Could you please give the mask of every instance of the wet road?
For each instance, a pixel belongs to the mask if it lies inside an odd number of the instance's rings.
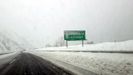
[[[74,74],[67,70],[65,70],[53,64],[52,63],[41,58],[32,54],[26,53],[20,53],[22,54],[18,55],[18,57],[14,58],[11,62],[4,65],[0,70],[0,75],[74,75]]]

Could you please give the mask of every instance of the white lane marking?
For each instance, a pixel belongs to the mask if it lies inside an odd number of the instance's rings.
[[[14,59],[8,64],[12,64],[16,59]]]

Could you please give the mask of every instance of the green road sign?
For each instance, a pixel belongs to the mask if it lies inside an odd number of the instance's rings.
[[[71,41],[75,41],[78,40],[76,41],[81,40],[86,40],[85,33],[85,31],[83,30],[66,30],[68,31],[64,31],[64,40]]]

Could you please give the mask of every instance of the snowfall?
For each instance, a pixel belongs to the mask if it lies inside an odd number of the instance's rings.
[[[133,45],[133,40],[127,40],[129,41],[117,42],[108,42],[96,44],[85,44],[83,48],[82,45],[69,46],[68,48],[66,47],[56,47],[42,48],[34,50],[28,50],[25,52],[28,52],[36,55],[48,60],[57,65],[63,68],[70,70],[79,75],[91,75],[91,71],[92,73],[96,73],[98,75],[133,75]],[[5,57],[4,55],[0,55],[0,63],[3,56]],[[14,53],[14,51],[11,55],[18,54],[18,52]],[[9,56],[10,56],[9,54],[5,54]],[[103,51],[104,53],[100,52]],[[109,52],[113,51],[112,52],[112,53]],[[96,50],[96,54],[95,52]],[[116,50],[116,54],[115,52]],[[124,53],[125,52],[127,53]],[[70,66],[71,65],[73,66]]]

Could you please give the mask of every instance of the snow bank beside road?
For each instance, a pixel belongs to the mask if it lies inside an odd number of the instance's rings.
[[[77,52],[79,53],[71,52],[45,52],[42,51],[38,52],[31,52],[34,54],[44,58],[45,60],[45,58],[50,59],[58,60],[72,65],[80,67],[89,71],[91,71],[100,75],[133,75],[133,54],[125,54],[109,53],[87,53]]]
[[[2,55],[0,55],[0,66],[4,64],[9,62],[19,54],[21,52],[15,52],[11,53]]]
[[[81,45],[71,46],[67,47],[69,48],[63,47],[53,47],[45,48],[35,49],[38,50],[55,50],[53,51],[60,50],[73,50],[88,51],[133,51],[133,45],[132,47],[133,43],[133,40],[128,40],[130,41],[118,42],[108,42],[96,44],[85,44],[83,48]]]
[[[127,51],[133,51],[133,40],[128,40],[130,41],[118,42],[109,42],[97,44],[91,44],[85,45],[83,48],[81,45],[73,46],[69,46],[68,48],[64,47],[54,47],[38,49],[31,52],[41,57],[51,59],[58,60],[72,65],[80,67],[86,70],[91,71],[100,75],[133,75],[133,54],[129,54],[111,53],[97,53],[81,52],[84,51],[120,51],[118,52]],[[74,51],[80,51],[78,52],[72,52]],[[64,52],[66,51],[71,51],[69,52]],[[52,52],[47,52],[50,51]]]

